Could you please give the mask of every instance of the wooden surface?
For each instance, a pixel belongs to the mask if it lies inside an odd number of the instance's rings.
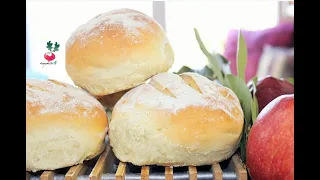
[[[141,169],[141,180],[149,180],[149,166],[143,166]]]
[[[223,178],[223,172],[220,165],[217,163],[216,163],[212,165],[212,171],[214,179],[215,180],[222,180]]]
[[[126,163],[120,162],[117,169],[116,173],[115,177],[116,175],[116,180],[124,180],[125,178],[126,167]]]
[[[189,180],[197,180],[197,171],[196,167],[192,166],[189,166],[188,168],[189,176]]]
[[[110,149],[110,145],[108,144],[106,149],[100,156],[92,171],[89,176],[90,180],[100,180],[104,170],[106,160],[107,156],[109,153]]]
[[[173,180],[173,167],[165,167],[165,180]]]
[[[65,180],[76,180],[78,176],[82,175],[87,169],[87,168],[84,164],[81,164],[71,167],[65,176]]]
[[[231,163],[233,163],[237,177],[238,180],[246,180],[248,179],[247,174],[247,172],[243,165],[239,156],[240,155],[234,154],[236,155],[233,155],[231,159]]]
[[[108,156],[111,152],[111,148],[110,145],[107,145],[106,149],[99,157],[89,176],[90,180],[101,180],[102,174],[105,173],[105,168],[107,161]],[[247,171],[245,166],[242,162],[238,154],[236,154],[231,157],[230,164],[230,168],[234,169],[238,180],[247,180],[248,176]],[[88,169],[87,165],[83,164],[81,164],[71,167],[65,175],[65,180],[76,180],[80,176],[84,174]],[[123,162],[120,162],[117,168],[115,175],[115,180],[125,180],[126,172],[126,168],[127,164]],[[221,167],[219,163],[212,164],[212,174],[214,180],[223,180],[223,172]],[[141,180],[150,180],[150,166],[141,166]],[[44,171],[40,176],[40,180],[54,180],[55,171]],[[198,173],[197,171],[197,167],[193,166],[188,167],[189,180],[197,180]],[[165,167],[164,176],[165,174],[165,180],[173,180],[173,167]],[[26,172],[26,180],[30,180],[30,175],[33,173]]]
[[[54,180],[54,172],[52,171],[45,171],[41,174],[40,179],[41,180]]]

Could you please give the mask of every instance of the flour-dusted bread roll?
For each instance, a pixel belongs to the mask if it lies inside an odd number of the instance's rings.
[[[108,124],[106,113],[100,103],[93,97],[84,91],[80,89],[67,84],[52,80],[27,79],[26,82],[26,171],[52,170],[74,165],[95,157],[103,151],[105,145],[104,140],[106,135]]]
[[[227,159],[235,152],[238,147],[242,132],[244,121],[243,113],[238,99],[232,90],[211,81],[205,77],[195,73],[183,73],[179,75],[171,73],[162,73],[153,76],[148,84],[144,84],[132,89],[121,98],[116,104],[113,110],[109,130],[110,143],[117,158],[124,162],[130,162],[136,165],[159,165],[182,166],[190,165],[194,166],[207,165]]]
[[[165,32],[161,26],[152,18],[140,12],[129,9],[117,9],[99,15],[82,25],[71,35],[66,44],[66,69],[68,74],[76,85],[85,89],[91,94],[95,96],[102,96],[129,89],[143,83],[152,76],[158,73],[168,71],[171,67],[174,61],[174,54]]]

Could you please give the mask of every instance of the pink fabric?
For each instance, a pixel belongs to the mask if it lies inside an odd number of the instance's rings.
[[[293,23],[284,23],[275,27],[263,30],[257,31],[253,31],[241,30],[243,36],[246,42],[248,50],[248,56],[246,72],[246,81],[248,81],[256,75],[259,64],[260,57],[262,53],[264,46],[268,44],[274,46],[285,47],[289,46],[292,42],[293,38],[294,27]],[[238,30],[231,30],[229,31],[225,47],[225,51],[223,55],[231,62],[230,67],[233,74],[237,75],[236,62],[237,48],[238,34]]]

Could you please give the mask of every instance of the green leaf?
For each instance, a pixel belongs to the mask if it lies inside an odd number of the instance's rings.
[[[294,78],[292,77],[288,78],[286,80],[291,83],[294,84]]]
[[[255,95],[257,82],[258,78],[256,77],[255,77],[251,79],[252,83],[253,93],[252,91],[253,98],[251,104],[252,120],[252,124],[254,123],[257,117],[259,112],[258,107],[258,103],[257,99]]]
[[[256,87],[258,79],[255,75],[255,77],[253,77],[251,81],[252,83],[253,90],[253,94],[255,94],[256,90]]]
[[[214,74],[212,70],[207,66],[206,66],[200,70],[196,71],[197,73],[208,78],[208,79],[212,80],[216,79],[214,78]]]
[[[186,72],[194,72],[194,70],[186,66],[181,67],[180,70],[176,73],[179,74]]]
[[[60,45],[56,42],[55,41],[54,48],[53,52],[59,51],[59,49]]]
[[[240,156],[243,163],[246,163],[246,147],[247,143],[250,130],[251,126],[251,124],[246,125],[248,126],[244,126],[243,131],[243,133],[241,137],[240,144]]]
[[[238,35],[238,40],[237,57],[237,67],[238,77],[242,78],[241,79],[245,80],[245,73],[247,61],[247,47],[244,39],[242,35],[240,29]]]
[[[240,101],[242,107],[244,112],[245,119],[251,119],[251,106],[252,96],[244,80],[238,77],[231,74],[227,74],[229,75],[226,75],[226,80],[224,85],[232,90],[237,96]]]
[[[46,48],[51,52],[53,47],[52,48],[53,43],[50,42],[52,41],[48,41],[47,44]]]
[[[256,76],[253,78],[252,79],[253,83],[255,86],[255,88],[258,80],[258,77]]]
[[[258,102],[256,97],[254,94],[253,99],[251,104],[252,118],[252,125],[254,123],[258,115]]]
[[[224,86],[225,86],[231,89],[237,96],[240,102],[244,115],[244,124],[243,131],[240,143],[240,152],[242,161],[245,162],[246,160],[246,147],[249,130],[251,127],[251,117],[252,119],[251,108],[252,96],[249,89],[246,84],[244,80],[238,77],[231,74],[229,74],[225,76]]]
[[[54,63],[56,66],[57,62],[57,61],[55,61]]]
[[[230,63],[225,57],[220,54],[216,54],[217,58],[219,59],[221,63],[220,65],[224,76],[227,74],[231,74]]]
[[[194,72],[206,77],[211,80],[214,80],[213,75],[213,73],[211,69],[207,66],[206,66],[203,68],[199,70],[194,70],[188,67],[188,66],[185,66],[181,67],[179,71],[175,74],[179,74],[187,72]]]
[[[221,59],[224,64],[228,64],[229,66],[230,63],[223,55],[219,54],[217,54]]]
[[[219,63],[216,57],[210,53],[208,51],[205,47],[196,28],[194,28],[195,35],[200,48],[202,51],[206,56],[207,57],[213,71],[213,72],[217,77],[220,82],[223,83],[224,79],[222,73],[221,66],[220,68]]]

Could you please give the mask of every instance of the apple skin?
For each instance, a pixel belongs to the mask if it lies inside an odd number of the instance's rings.
[[[247,166],[251,179],[256,180],[294,180],[294,94],[289,95],[281,95],[272,101],[260,112],[249,133],[246,151],[246,156]]]
[[[289,82],[285,80],[282,80],[271,76],[267,76],[262,79],[260,79],[257,83],[255,96],[256,96],[258,103],[259,112],[269,103],[274,99],[281,95],[288,94],[294,94],[294,85]]]

